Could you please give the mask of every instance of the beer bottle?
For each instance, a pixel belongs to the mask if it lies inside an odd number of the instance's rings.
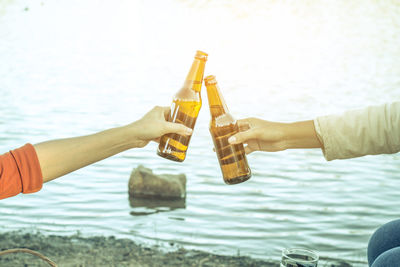
[[[251,171],[248,165],[244,149],[243,144],[232,145],[228,143],[228,138],[238,132],[239,130],[237,122],[229,112],[219,88],[215,76],[211,75],[205,78],[205,83],[207,90],[208,99],[211,116],[210,131],[225,183],[230,184],[235,184],[243,182],[247,180],[251,177]]]
[[[197,51],[193,62],[182,88],[178,91],[173,100],[170,113],[168,117],[168,121],[173,122],[180,123],[194,130],[195,123],[202,104],[201,95],[201,89],[206,60],[207,62],[207,54],[201,51]],[[185,158],[191,136],[184,136],[176,134],[167,134],[162,136],[160,142],[157,153],[160,156],[175,161],[182,162]]]

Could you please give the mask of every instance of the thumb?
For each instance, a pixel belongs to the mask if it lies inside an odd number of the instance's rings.
[[[255,136],[255,131],[251,129],[243,132],[240,132],[232,136],[228,139],[228,142],[231,144],[235,144],[244,143],[251,139],[253,139],[257,136]]]
[[[165,133],[174,133],[187,136],[192,134],[193,130],[190,128],[189,128],[182,124],[169,122],[166,122]]]

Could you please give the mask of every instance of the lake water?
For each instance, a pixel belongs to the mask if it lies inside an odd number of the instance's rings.
[[[400,99],[400,6],[397,1],[376,1],[370,0],[310,1],[206,1],[162,0],[148,1],[94,1],[2,0],[0,7],[0,153],[27,143],[88,134],[136,120],[155,105],[170,105],[173,95],[182,85],[196,50],[202,50],[210,54],[205,73],[216,75],[230,110],[236,118],[258,117],[274,121],[295,121]],[[400,159],[399,154],[372,156],[342,161],[326,162],[320,150],[297,150],[274,153],[253,153],[247,158],[254,174],[250,180],[242,184],[230,186],[224,184],[208,130],[209,114],[205,91],[203,86],[203,104],[186,159],[183,163],[176,163],[156,156],[157,145],[153,143],[142,149],[130,150],[46,184],[39,193],[2,200],[0,204],[0,231],[20,230],[39,231],[50,234],[114,235],[168,248],[180,246],[229,255],[244,255],[266,259],[279,259],[281,249],[285,247],[306,247],[320,251],[321,256],[354,261],[366,261],[365,251],[369,237],[378,226],[400,216],[399,199]],[[155,173],[185,173],[188,179],[186,202],[174,208],[132,207],[128,199],[127,186],[130,172],[140,164],[153,169]]]

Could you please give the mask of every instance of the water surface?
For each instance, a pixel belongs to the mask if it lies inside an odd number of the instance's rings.
[[[154,105],[169,105],[173,95],[181,86],[192,61],[195,51],[199,49],[210,54],[205,73],[216,75],[229,108],[236,118],[255,117],[279,121],[295,121],[400,99],[400,5],[395,1],[334,1],[330,2],[304,1],[185,1],[39,1],[16,0],[1,2],[0,10],[0,151],[4,152],[28,142],[35,143],[46,140],[87,134],[111,127],[122,125],[138,119]],[[343,161],[326,162],[320,150],[301,150],[272,153],[254,153],[247,157],[254,176],[248,181],[239,185],[227,186],[223,182],[208,130],[209,117],[208,104],[203,89],[203,104],[185,163],[179,164],[156,156],[156,143],[143,148],[130,150],[49,183],[37,194],[19,196],[1,201],[0,208],[1,231],[18,230],[39,230],[50,234],[116,235],[167,247],[171,244],[229,255],[238,254],[267,259],[279,259],[281,249],[285,247],[305,247],[319,250],[322,256],[365,261],[365,251],[369,237],[379,225],[399,217],[398,192],[400,155],[371,156]],[[186,173],[188,181],[186,202],[162,209],[141,204],[131,206],[128,198],[127,187],[130,172],[141,163],[159,173]]]

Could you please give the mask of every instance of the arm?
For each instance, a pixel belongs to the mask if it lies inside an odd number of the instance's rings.
[[[61,176],[96,162],[109,157],[126,150],[133,148],[143,147],[148,144],[151,140],[154,140],[167,133],[176,133],[184,135],[190,135],[192,130],[181,124],[166,122],[165,115],[170,111],[170,107],[155,107],[141,119],[128,125],[107,130],[90,135],[44,142],[34,145],[39,160],[43,178],[43,182],[47,182]]]
[[[249,118],[238,121],[240,132],[231,137],[228,141],[233,144],[246,143],[245,151],[248,154],[254,151],[267,151],[271,152],[280,151],[288,149],[301,148],[321,148],[322,146],[317,136],[313,121],[303,121],[291,123],[286,123],[272,122],[254,118]]]
[[[353,158],[367,155],[388,154],[395,153],[400,151],[400,102],[394,102],[378,106],[371,106],[363,109],[351,110],[342,114],[325,116],[316,118],[314,122],[315,124],[317,133],[324,145],[323,153],[327,160]]]
[[[90,135],[64,139],[54,140],[32,145],[28,144],[20,148],[0,156],[0,199],[13,196],[21,192],[26,193],[32,193],[40,190],[43,182],[47,182],[83,167],[121,152],[130,148],[143,147],[148,144],[151,140],[157,140],[163,135],[169,133],[175,133],[183,135],[190,135],[193,131],[181,124],[167,122],[165,118],[171,108],[155,107],[141,119],[128,125],[107,130]]]
[[[106,130],[90,135],[71,138],[48,141],[34,145],[40,164],[44,183],[91,164],[131,148],[139,147],[138,139],[134,137],[139,133],[137,127],[133,126],[124,126]]]
[[[395,153],[400,151],[400,101],[380,106],[373,106],[363,109],[349,111],[339,115],[332,115],[316,118],[313,122],[312,120],[292,123],[281,123],[265,121],[253,118],[238,121],[241,132],[231,137],[230,142],[235,143],[247,143],[246,153],[250,153],[257,150],[262,151],[279,151],[294,148],[322,148],[324,155],[327,160],[351,158],[367,155],[371,155],[389,153]]]

